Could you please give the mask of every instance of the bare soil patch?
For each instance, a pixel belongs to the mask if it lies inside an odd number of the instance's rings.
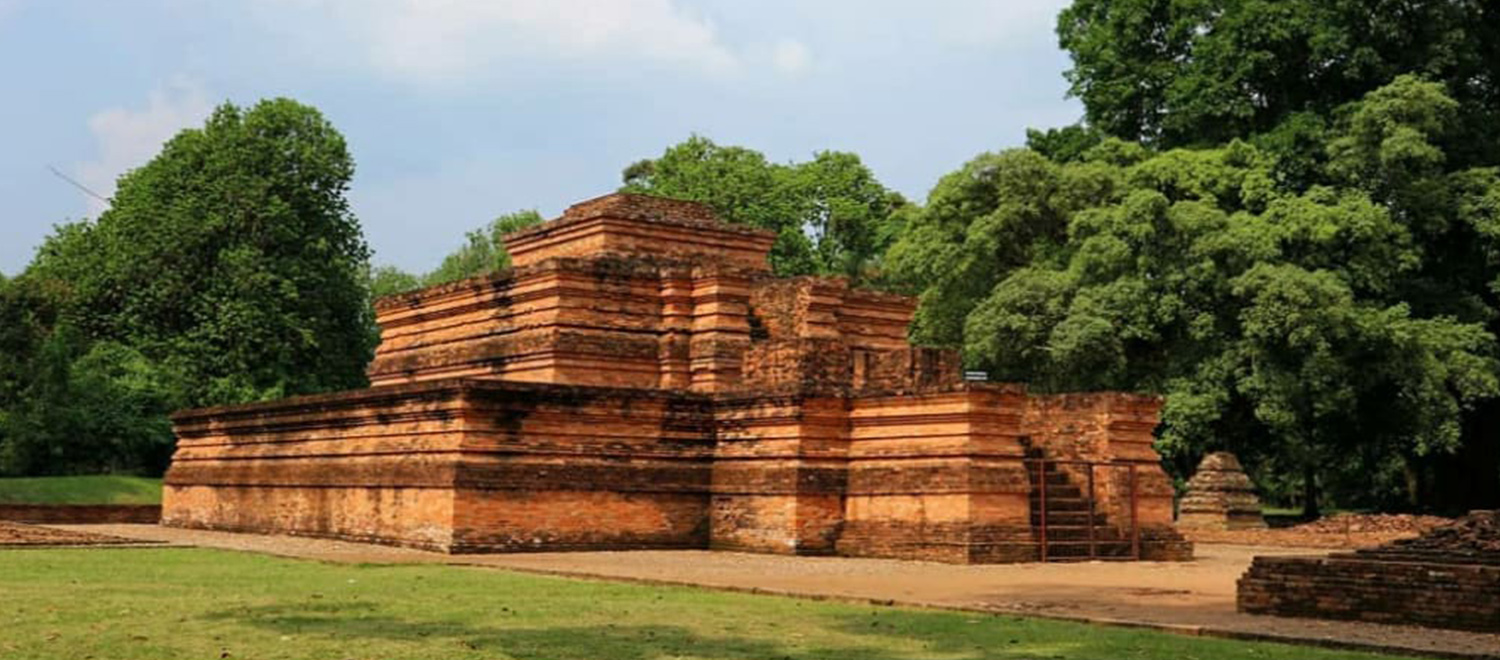
[[[149,541],[119,537],[95,533],[0,521],[0,547],[72,546],[89,546],[149,543]]]

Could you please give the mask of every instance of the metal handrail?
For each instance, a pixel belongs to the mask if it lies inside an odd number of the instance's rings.
[[[1136,463],[1129,463],[1129,481],[1132,548],[1132,559],[1138,561],[1140,557],[1140,545],[1138,515],[1137,478],[1137,467]]]
[[[1096,519],[1095,506],[1096,502],[1095,471],[1095,467],[1092,463],[1087,466],[1088,474],[1088,523],[1089,555],[1091,559],[1096,557],[1097,553],[1095,529]]]
[[[1085,465],[1087,470],[1087,511],[1088,559],[1098,559],[1097,536],[1097,516],[1096,503],[1098,495],[1095,469],[1100,466],[1111,468],[1126,467],[1128,477],[1129,509],[1131,548],[1131,559],[1140,560],[1140,541],[1138,495],[1138,467],[1142,462],[1119,460],[1095,461],[1083,459],[1063,459],[1029,458],[1022,459],[1023,463],[1035,463],[1037,467],[1037,480],[1039,508],[1039,555],[1042,562],[1048,561],[1049,557],[1047,465]]]
[[[1040,534],[1041,538],[1040,555],[1040,561],[1047,562],[1049,546],[1047,535],[1048,514],[1047,509],[1047,492],[1050,488],[1047,482],[1046,461],[1041,461],[1038,465],[1038,469],[1040,493]]]

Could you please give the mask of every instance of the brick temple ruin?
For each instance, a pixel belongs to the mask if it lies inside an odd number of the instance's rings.
[[[767,260],[772,233],[722,224],[702,204],[617,193],[575,205],[556,220],[506,237],[514,266],[503,272],[382,299],[375,305],[382,341],[370,370],[371,389],[177,413],[173,419],[179,444],[165,481],[163,525],[317,536],[462,552],[688,548],[921,559],[968,563],[1088,557],[1188,560],[1193,550],[1172,528],[1172,487],[1151,444],[1160,400],[1120,392],[1035,396],[1020,385],[963,381],[956,352],[911,346],[906,338],[915,303],[908,297],[853,288],[842,278],[771,276]]]
[[[1259,556],[1238,582],[1237,608],[1246,613],[1415,625],[1500,633],[1500,511],[1476,511],[1450,524],[1432,529],[1416,538],[1396,540],[1385,545],[1319,557]]]
[[[1223,530],[1265,529],[1267,526],[1262,513],[1262,506],[1254,485],[1234,454],[1221,451],[1206,455],[1187,484],[1186,492],[1179,504],[1178,528],[1189,528]]]

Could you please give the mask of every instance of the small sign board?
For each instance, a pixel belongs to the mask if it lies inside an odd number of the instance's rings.
[[[964,381],[987,382],[989,379],[989,375],[987,371],[964,371]]]

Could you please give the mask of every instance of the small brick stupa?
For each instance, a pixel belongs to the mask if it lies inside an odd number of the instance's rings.
[[[841,278],[776,278],[767,265],[773,233],[719,223],[707,206],[676,200],[617,193],[574,205],[556,220],[507,236],[513,269],[376,301],[382,340],[370,369],[371,389],[177,413],[173,418],[178,445],[164,484],[163,525],[328,537],[459,552],[716,548],[757,552],[915,558],[961,563],[1092,557],[1188,559],[1192,548],[1172,528],[1172,487],[1151,444],[1161,400],[1127,393],[1032,395],[1022,385],[964,381],[956,351],[911,346],[905,337],[916,304],[908,297],[854,288]]]
[[[1207,455],[1199,465],[1197,471],[1187,484],[1187,491],[1180,503],[1180,513],[1177,524],[1182,528],[1225,530],[1264,529],[1266,525],[1254,485],[1244,471],[1237,458],[1230,452],[1215,452]]]
[[[1378,547],[1320,557],[1256,557],[1247,573],[1238,581],[1238,610],[1249,613],[1415,625],[1500,633],[1500,511],[1475,511],[1451,524],[1435,528],[1416,538],[1394,541]]]

